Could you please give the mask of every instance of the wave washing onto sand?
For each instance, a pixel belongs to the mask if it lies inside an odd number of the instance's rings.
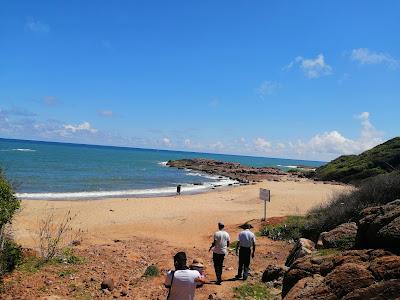
[[[93,199],[106,198],[129,197],[141,197],[164,196],[176,195],[176,186],[173,187],[168,187],[152,189],[135,189],[131,190],[109,191],[72,192],[50,193],[17,193],[16,196],[21,199],[61,200],[64,199]],[[208,190],[212,188],[232,185],[238,182],[230,179],[221,179],[220,181],[214,182],[206,182],[200,185],[190,184],[182,185],[182,194],[189,194],[196,193]]]
[[[290,168],[298,168],[298,166],[294,165],[278,165],[280,164],[276,165],[279,167]]]

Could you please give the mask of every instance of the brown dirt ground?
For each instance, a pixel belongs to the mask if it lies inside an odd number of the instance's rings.
[[[189,263],[193,258],[201,258],[206,266],[207,279],[211,282],[196,290],[196,299],[207,299],[211,293],[222,299],[232,299],[234,295],[233,288],[243,284],[243,281],[228,281],[236,275],[237,258],[232,251],[225,259],[223,279],[225,280],[220,287],[214,284],[215,277],[211,259],[212,255],[208,250],[210,243],[208,239],[196,247],[191,246],[180,248],[169,245],[166,241],[136,238],[97,245],[85,245],[84,240],[81,246],[74,247],[74,254],[84,258],[84,262],[79,264],[69,264],[59,263],[46,265],[36,272],[31,272],[19,269],[4,278],[3,288],[0,299],[106,299],[119,298],[142,299],[166,299],[167,291],[163,286],[164,276],[167,271],[173,267],[172,256],[179,251],[186,251]],[[251,264],[252,277],[248,278],[248,282],[259,282],[263,271],[268,264],[283,264],[291,247],[287,242],[273,241],[265,237],[259,237],[257,241],[256,257]],[[160,276],[152,278],[146,278],[142,276],[147,266],[152,264],[157,265],[161,272]],[[108,277],[113,278],[116,286],[112,292],[104,292],[99,288],[102,280]],[[235,240],[240,229],[235,225],[226,229],[231,235],[231,239]],[[284,218],[271,218],[268,223],[280,223]],[[121,297],[122,290],[127,292],[127,296]],[[261,222],[257,221],[256,229],[261,226]]]

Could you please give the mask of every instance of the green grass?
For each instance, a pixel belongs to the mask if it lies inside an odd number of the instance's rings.
[[[85,262],[84,258],[80,257],[75,255],[73,249],[71,248],[65,248],[61,256],[57,258],[58,262],[62,263],[73,264],[81,264]]]
[[[268,225],[261,229],[261,231],[257,234],[263,236],[267,236],[274,240],[294,240],[298,239],[302,236],[301,231],[304,225],[305,221],[305,217],[301,216],[288,216],[286,220],[279,224],[272,225]]]
[[[70,264],[81,264],[85,262],[84,258],[79,257],[74,254],[72,248],[65,248],[61,256],[50,260],[46,262],[38,257],[27,257],[23,259],[18,265],[16,269],[22,272],[33,273],[38,271],[46,265]]]
[[[151,265],[147,267],[143,275],[145,277],[156,277],[160,275],[160,271],[158,267],[155,265]]]
[[[252,284],[248,283],[246,283],[242,285],[234,288],[234,298],[239,299],[248,300],[246,299],[259,300],[263,300],[272,299],[272,295],[270,291],[266,285],[261,283],[256,283]]]
[[[238,242],[236,241],[234,241],[230,243],[229,248],[230,251],[234,251]]]
[[[21,272],[34,273],[40,270],[43,265],[41,259],[36,257],[30,257],[26,258],[18,265],[16,269]]]
[[[324,256],[337,255],[341,254],[342,250],[334,248],[330,248],[326,249],[317,249],[316,253],[314,254],[317,256]]]
[[[66,277],[76,273],[78,271],[74,269],[65,269],[58,272],[58,274],[59,277]]]

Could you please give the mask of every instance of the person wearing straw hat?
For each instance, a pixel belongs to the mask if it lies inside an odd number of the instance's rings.
[[[190,270],[187,266],[187,260],[185,252],[178,252],[174,257],[174,262],[175,270],[168,272],[164,285],[169,289],[167,300],[194,300],[196,287],[200,286],[206,282],[205,280],[197,270]]]
[[[243,273],[243,280],[247,279],[249,273],[249,269],[250,261],[251,257],[254,258],[256,245],[255,244],[256,239],[254,233],[249,230],[254,227],[248,223],[243,224],[239,227],[245,230],[239,233],[238,240],[235,251],[237,256],[239,250],[239,258],[238,273],[235,278],[239,279],[242,278]],[[251,252],[251,248],[254,250]]]
[[[213,241],[210,247],[209,251],[213,250],[213,260],[216,277],[216,284],[220,285],[222,281],[223,262],[226,254],[228,253],[228,249],[230,242],[230,237],[228,233],[224,229],[224,225],[221,221],[218,224],[218,231],[214,233],[213,237]]]
[[[202,279],[205,279],[204,264],[202,260],[197,258],[195,258],[190,266],[189,265],[190,270],[194,270],[199,272]],[[198,287],[199,286],[203,285],[203,283],[198,283]]]

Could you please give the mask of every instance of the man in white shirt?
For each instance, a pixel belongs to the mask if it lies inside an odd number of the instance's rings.
[[[228,249],[230,242],[230,237],[228,233],[224,229],[224,224],[221,222],[219,222],[218,225],[219,230],[213,234],[213,241],[210,247],[209,251],[213,248],[213,260],[215,272],[217,280],[216,279],[216,284],[220,285],[222,281],[222,274],[224,257],[228,253]]]
[[[195,291],[196,287],[201,285],[205,283],[205,280],[197,270],[191,270],[186,266],[187,262],[186,256],[185,252],[178,252],[174,257],[174,261],[175,271],[169,271],[166,277],[164,285],[169,288],[169,292],[167,300],[195,300]]]
[[[239,260],[238,273],[236,277],[238,279],[242,278],[242,272],[243,274],[243,280],[246,280],[248,276],[250,261],[250,256],[254,259],[256,245],[255,244],[256,239],[254,233],[249,230],[254,227],[250,224],[246,223],[239,227],[245,229],[239,233],[238,240],[236,247],[236,255],[238,255],[238,249],[239,251]],[[251,253],[251,246],[254,249]]]

